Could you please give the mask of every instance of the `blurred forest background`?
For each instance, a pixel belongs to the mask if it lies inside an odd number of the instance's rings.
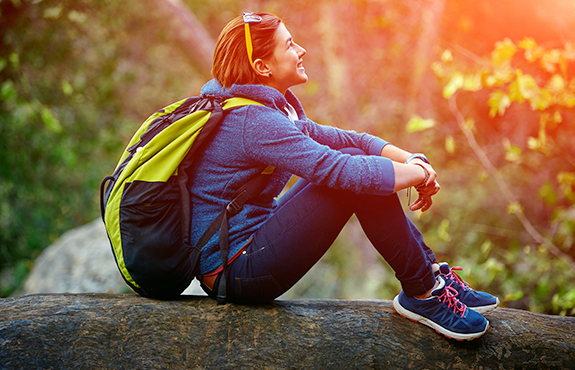
[[[305,0],[0,0],[0,297],[16,293],[42,250],[67,230],[99,218],[99,183],[111,172],[126,142],[144,119],[155,110],[184,97],[195,95],[210,77],[211,52],[222,25],[243,11],[269,11],[283,18],[296,41],[307,49],[305,64],[310,81],[293,89],[302,101],[309,117],[320,123],[376,134],[407,150],[426,153],[437,170],[442,189],[428,213],[408,212],[442,262],[464,266],[462,276],[475,288],[499,295],[505,306],[552,314],[575,315],[575,0],[317,0],[312,2]],[[352,220],[327,255],[286,297],[354,298],[392,298],[400,288],[388,266],[369,246],[356,221]]]

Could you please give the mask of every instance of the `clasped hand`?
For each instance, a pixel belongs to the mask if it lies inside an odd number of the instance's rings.
[[[420,166],[424,166],[430,174],[429,178],[427,182],[424,186],[417,188],[418,193],[418,197],[410,206],[409,204],[409,209],[413,211],[420,210],[424,213],[426,211],[433,205],[432,196],[438,193],[441,187],[437,181],[437,174],[431,165],[424,162],[418,159],[415,159],[410,162],[410,164]]]

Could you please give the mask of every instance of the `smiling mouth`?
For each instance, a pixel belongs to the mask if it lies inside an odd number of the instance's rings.
[[[303,63],[303,61],[302,61],[298,63],[297,66],[298,70],[300,68],[304,68]]]

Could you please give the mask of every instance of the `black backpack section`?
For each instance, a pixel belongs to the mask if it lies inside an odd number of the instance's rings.
[[[195,245],[190,245],[190,230],[192,215],[187,172],[205,143],[210,140],[227,112],[246,104],[242,103],[227,109],[222,108],[223,103],[213,96],[190,97],[171,113],[155,118],[136,143],[126,149],[129,153],[112,174],[103,180],[100,188],[101,210],[116,262],[125,281],[134,291],[143,296],[159,299],[172,299],[178,297],[200,273],[199,264],[201,250],[218,230],[223,269],[217,296],[218,304],[225,304],[228,257],[228,219],[239,212],[246,201],[259,194],[266,186],[273,171],[267,170],[242,186],[233,196],[231,201],[214,220]],[[164,182],[134,181],[128,182],[123,172],[128,166],[133,171],[133,164],[129,165],[131,160],[139,160],[134,156],[160,133],[174,123],[200,110],[212,112],[177,169],[176,174]],[[122,197],[114,201],[109,198],[113,192],[116,198]]]

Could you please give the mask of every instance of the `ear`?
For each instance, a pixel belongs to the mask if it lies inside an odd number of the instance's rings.
[[[254,60],[253,63],[253,67],[256,73],[261,77],[270,77],[271,75],[271,70],[268,64],[263,61],[264,60],[258,58],[258,59]]]

